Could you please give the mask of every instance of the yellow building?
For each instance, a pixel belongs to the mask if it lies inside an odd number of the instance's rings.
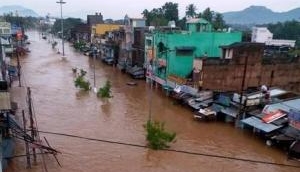
[[[115,30],[120,30],[118,29],[122,26],[121,25],[113,24],[97,24],[92,27],[92,32],[94,35],[95,36],[99,36],[103,35],[107,32]]]

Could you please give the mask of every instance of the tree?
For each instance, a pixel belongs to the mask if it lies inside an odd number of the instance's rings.
[[[101,98],[110,98],[112,97],[111,92],[111,82],[107,80],[104,86],[100,88],[99,89],[97,93],[97,96]]]
[[[215,30],[217,30],[221,29],[221,30],[226,27],[225,20],[224,22],[223,15],[219,13],[216,13],[215,17],[214,18],[213,25]]]
[[[296,40],[296,46],[300,47],[300,22],[294,20],[292,21],[281,22],[274,24],[268,24],[267,26],[268,28],[273,34],[274,39],[287,39]]]
[[[164,124],[163,122],[154,121],[148,120],[144,127],[147,133],[146,138],[146,139],[148,142],[148,146],[152,149],[156,150],[169,148],[169,143],[174,142],[174,141],[176,137],[176,133],[172,133],[165,131]]]
[[[211,11],[209,7],[205,9],[201,15],[201,17],[205,19],[210,22],[214,21],[213,20],[213,11]]]
[[[186,17],[184,17],[178,21],[177,26],[181,28],[183,30],[187,29],[186,28],[186,21],[187,21]]]
[[[73,28],[80,24],[82,24],[84,23],[80,20],[82,19],[76,18],[66,18],[68,19],[63,19],[64,25],[64,33],[66,33],[67,35],[68,31],[69,31]],[[57,19],[54,24],[51,31],[53,33],[57,33],[61,31],[61,19]]]
[[[142,14],[143,14],[143,15],[146,19],[146,25],[161,26],[167,25],[168,21],[165,17],[163,12],[162,8],[155,8],[150,11],[150,12],[146,9],[144,10]]]
[[[186,13],[185,11],[186,17],[190,17],[194,18],[197,14],[196,11],[197,9],[195,5],[193,4],[189,4],[186,8]]]
[[[172,20],[176,22],[177,23],[179,19],[178,14],[179,13],[178,10],[178,3],[166,2],[162,7],[163,12],[164,16],[168,21],[172,21]]]

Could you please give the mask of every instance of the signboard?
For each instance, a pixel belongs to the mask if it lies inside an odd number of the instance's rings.
[[[266,123],[270,123],[278,119],[287,115],[286,113],[280,110],[275,110],[277,111],[266,113],[266,114],[262,119],[262,121]]]
[[[300,130],[300,111],[292,110],[292,108],[289,112],[288,116],[289,120],[289,125],[299,130]]]

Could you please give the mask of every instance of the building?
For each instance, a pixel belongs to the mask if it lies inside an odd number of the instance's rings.
[[[87,24],[80,24],[70,30],[71,38],[75,39],[75,41],[79,41],[90,42],[91,40],[91,27]]]
[[[295,40],[289,40],[277,39],[273,39],[273,34],[267,29],[269,28],[263,27],[253,27],[252,29],[252,33],[251,42],[261,43],[265,43],[266,45],[279,46],[284,46],[295,47]]]
[[[265,45],[262,43],[256,43],[243,42],[239,43],[235,43],[227,46],[222,46],[222,59],[208,59],[203,62],[203,67],[201,80],[203,89],[227,91],[241,91],[253,87],[259,87],[263,85],[270,87],[274,86],[293,91],[300,92],[300,71],[298,58],[268,58],[264,57],[264,49]]]
[[[97,25],[95,24],[100,24],[104,23],[102,14],[100,13],[95,13],[95,15],[87,15],[87,24],[90,26]]]
[[[119,35],[123,35],[122,38],[120,45],[120,55],[118,58],[118,67],[122,70],[131,68],[133,64],[132,61],[132,51],[134,51],[132,46],[134,43],[134,29],[136,28],[140,28],[145,27],[146,19],[142,18],[131,18],[126,15],[124,19],[124,25],[122,30],[121,28],[121,32],[124,33]]]
[[[97,25],[93,25],[92,28],[92,32],[95,37],[99,37],[104,36],[106,32],[110,32],[114,30],[119,30],[121,26],[122,25],[112,24],[95,24]]]
[[[220,58],[222,50],[219,46],[232,44],[232,43],[241,41],[241,32],[213,32],[211,24],[203,19],[191,19],[186,23],[188,30],[186,31],[181,31],[175,27],[163,27],[155,29],[152,33],[146,35],[145,46],[146,53],[145,54],[145,58],[148,74],[153,73],[157,82],[163,85],[174,87],[175,84],[187,84],[187,82],[192,81],[194,77],[199,77],[199,74],[202,69],[202,63],[203,59],[216,59]],[[193,76],[194,72],[198,76]]]

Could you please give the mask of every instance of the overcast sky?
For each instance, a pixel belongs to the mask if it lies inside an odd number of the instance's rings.
[[[166,2],[173,2],[179,4],[179,13],[180,17],[183,17],[185,13],[185,9],[187,5],[192,3],[196,5],[198,11],[203,11],[206,7],[210,7],[212,10],[220,12],[234,11],[238,11],[248,7],[251,5],[262,5],[267,7],[277,12],[287,11],[295,8],[300,7],[300,0],[174,0],[170,1],[158,0],[63,0],[67,2],[63,7],[63,11],[65,15],[70,15],[75,14],[77,15],[81,13],[85,15],[86,13],[93,14],[96,12],[101,12],[104,18],[121,19],[127,14],[131,17],[141,17],[141,12],[145,9],[151,10],[151,9],[160,7]],[[9,5],[21,5],[27,8],[32,9],[41,15],[45,15],[48,13],[53,16],[59,16],[59,5],[55,3],[59,0],[0,0],[0,6]]]

